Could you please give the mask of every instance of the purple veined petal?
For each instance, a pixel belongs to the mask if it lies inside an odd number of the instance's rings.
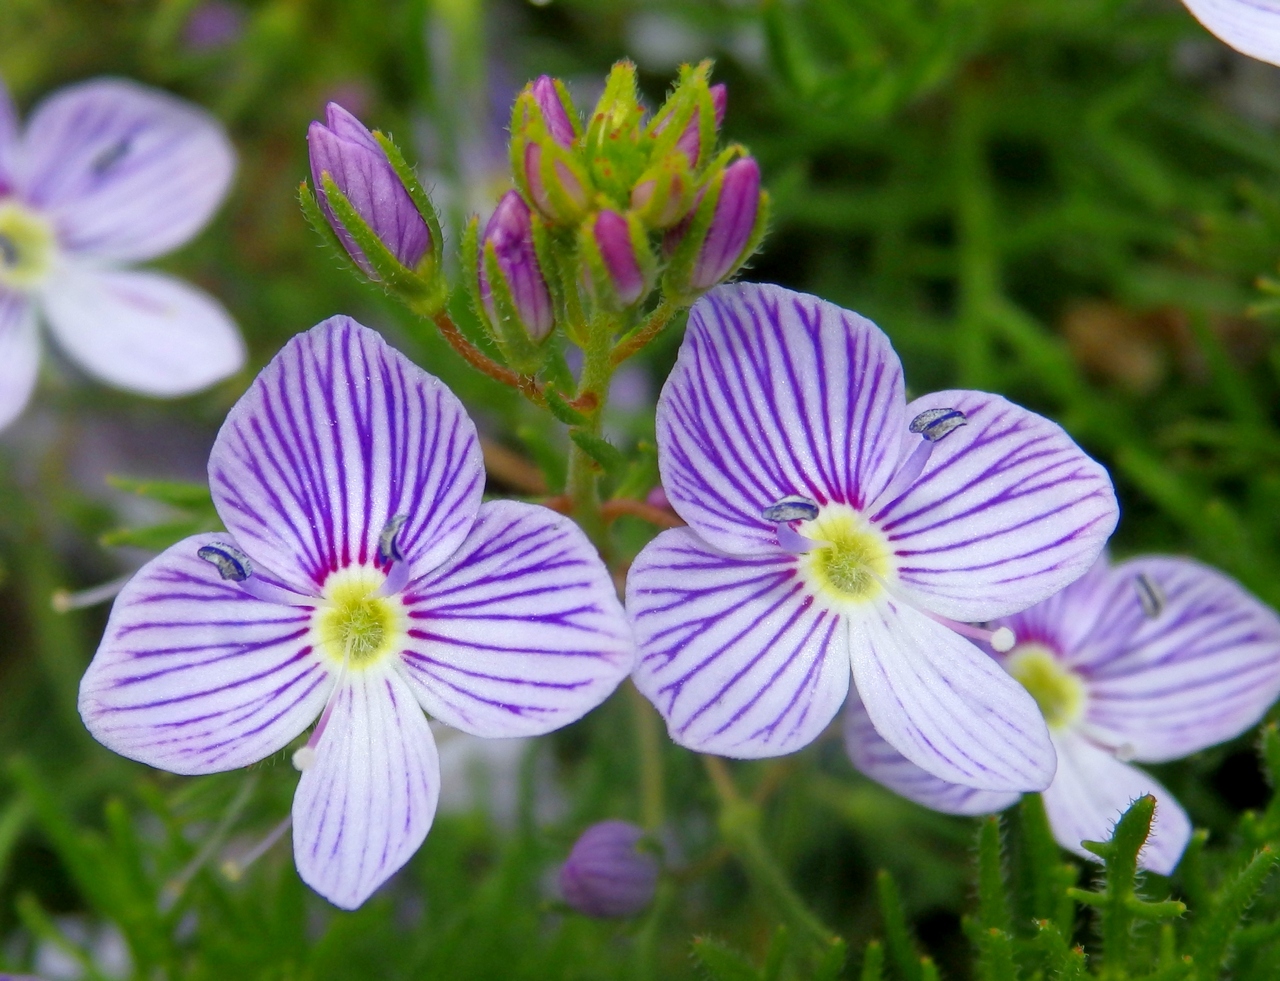
[[[901,366],[884,333],[864,318],[814,297],[770,285],[734,284],[714,289],[694,305],[677,363],[662,390],[657,412],[657,436],[662,483],[675,510],[713,547],[735,554],[775,553],[776,525],[764,520],[760,511],[786,496],[803,495],[822,505],[832,501],[863,507],[887,485],[896,466],[907,424]]]
[[[968,422],[936,443],[924,469],[913,485],[897,499],[879,506],[872,519],[893,545],[898,580],[921,606],[959,621],[984,621],[1022,610],[1055,593],[1086,572],[1099,555],[1118,520],[1118,507],[1111,482],[1103,466],[1089,458],[1058,425],[993,394],[965,391],[941,391],[913,401],[906,409],[908,419],[931,408],[950,407],[964,412]]]
[[[1101,642],[1101,656],[1094,655],[1086,644],[1071,666],[1083,676],[1088,690],[1086,721],[1131,748],[1133,759],[1152,763],[1176,759],[1238,735],[1256,723],[1280,694],[1280,616],[1222,573],[1185,558],[1147,557],[1127,561],[1110,570],[1114,595],[1094,630]],[[1162,609],[1153,617],[1142,609],[1134,582],[1142,574],[1163,594]],[[1124,642],[1117,648],[1106,639],[1119,636]]]
[[[483,462],[475,428],[458,399],[441,383],[349,317],[337,316],[292,339],[265,368],[228,415],[211,452],[208,472],[218,514],[250,557],[302,591],[316,592],[331,572],[349,565],[375,562],[380,534],[393,516],[407,515],[396,542],[416,576],[431,571],[458,548],[475,519],[484,485]]]
[[[177,278],[157,272],[137,270],[103,270],[67,265],[49,280],[39,295],[52,332],[66,354],[93,377],[117,387],[149,396],[173,397],[194,393],[237,372],[245,361],[245,348],[238,329],[226,311],[214,298]]]
[[[1048,598],[1020,612],[993,622],[992,626],[1007,626],[1012,630],[1018,644],[1033,643],[1044,645],[1070,663],[1075,652],[1085,647],[1096,649],[1099,644],[1118,648],[1124,639],[1105,629],[1097,629],[1104,618],[1103,614],[1114,592],[1112,572],[1105,550],[1084,575]]]
[[[848,627],[841,617],[813,602],[799,576],[793,556],[779,554],[745,559],[717,552],[688,529],[672,529],[661,534],[644,548],[629,570],[625,602],[641,651],[633,682],[661,713],[675,742],[697,751],[738,758],[773,757],[796,751],[814,740],[833,719],[849,688]]]
[[[907,799],[939,812],[969,816],[995,813],[1004,810],[1018,801],[1021,795],[1017,792],[981,790],[945,781],[927,772],[905,758],[880,735],[873,725],[855,688],[851,688],[845,710],[844,734],[846,750],[855,768],[868,777]]]
[[[1171,793],[1150,775],[1117,759],[1078,735],[1067,731],[1053,736],[1059,765],[1053,783],[1043,794],[1044,804],[1055,838],[1062,847],[1081,857],[1097,862],[1099,858],[1081,847],[1083,840],[1105,841],[1110,838],[1116,822],[1135,799],[1150,794],[1156,798],[1156,807],[1150,836],[1139,854],[1139,866],[1163,875],[1172,874],[1191,836],[1191,821]]]
[[[193,104],[124,79],[95,79],[59,90],[37,107],[29,122],[20,148],[17,178],[22,198],[55,219],[63,249],[104,261],[140,261],[163,255],[189,240],[207,223],[228,189],[235,169],[235,152],[220,122]]]
[[[849,618],[854,682],[873,725],[884,739],[910,761],[943,780],[985,790],[1007,792],[1040,791],[1052,781],[1055,757],[1045,721],[1029,693],[971,642],[890,596],[867,604],[865,613]]]
[[[0,430],[19,416],[29,401],[37,380],[40,350],[34,305],[22,294],[0,290]]]
[[[97,740],[119,754],[158,768],[185,774],[218,772],[252,764],[282,749],[318,717],[332,688],[332,679],[308,639],[311,609],[279,606],[252,598],[232,582],[223,581],[214,567],[196,556],[198,548],[227,536],[207,534],[187,538],[166,550],[142,568],[117,596],[101,644],[80,684],[79,709],[87,727]]]
[[[467,538],[448,561],[408,587],[404,595],[410,635],[400,659],[401,672],[430,716],[469,733],[489,737],[538,735],[569,724],[602,702],[630,672],[635,662],[635,643],[610,577],[593,546],[574,522],[543,507],[501,500],[483,504]]]
[[[1280,65],[1280,4],[1274,0],[1183,0],[1184,4],[1202,25],[1223,42],[1249,56],[1274,65]]]
[[[423,713],[398,671],[376,668],[348,673],[334,697],[332,713],[317,746],[314,760],[302,774],[292,807],[295,863],[302,880],[336,906],[354,910],[415,854],[432,824],[439,797],[439,761],[435,742]]]

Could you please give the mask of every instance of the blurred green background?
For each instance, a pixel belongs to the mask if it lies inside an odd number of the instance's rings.
[[[190,780],[154,772],[115,757],[86,736],[75,710],[76,687],[105,621],[106,606],[59,614],[49,604],[55,590],[92,587],[137,566],[154,545],[208,520],[207,512],[158,503],[105,477],[200,479],[216,426],[255,372],[292,335],[339,311],[375,327],[460,394],[490,438],[527,461],[555,458],[563,437],[513,395],[476,375],[389,299],[344,272],[304,223],[295,199],[306,165],[305,128],[331,98],[395,137],[432,187],[455,233],[468,212],[490,206],[504,187],[503,133],[511,100],[526,80],[543,72],[565,77],[580,105],[589,105],[614,59],[634,58],[651,104],[658,105],[680,62],[712,57],[731,94],[723,133],[757,155],[775,203],[773,231],[746,276],[813,292],[873,318],[896,343],[914,393],[952,386],[996,390],[1058,420],[1113,472],[1124,511],[1112,552],[1165,551],[1194,555],[1227,571],[1272,605],[1280,601],[1280,430],[1277,418],[1280,227],[1280,70],[1238,56],[1206,33],[1174,0],[553,0],[539,5],[518,0],[3,0],[0,4],[0,73],[23,112],[58,85],[101,74],[125,75],[193,99],[224,119],[241,153],[236,187],[212,227],[162,265],[215,293],[239,320],[252,354],[244,374],[201,396],[166,404],[109,392],[48,357],[36,401],[0,443],[0,967],[64,977],[327,979],[696,978],[689,952],[694,935],[714,935],[762,960],[779,917],[717,840],[715,800],[693,755],[664,746],[669,877],[654,912],[631,923],[598,923],[567,914],[554,903],[553,872],[579,831],[602,817],[639,818],[638,769],[626,692],[554,738],[499,748],[444,742],[446,802],[425,846],[402,874],[357,913],[336,912],[297,881],[286,839],[233,882],[218,865],[253,846],[286,814],[296,775],[282,756],[244,772]],[[875,870],[892,871],[921,942],[950,978],[971,976],[961,917],[968,903],[973,823],[927,813],[855,776],[834,733],[796,757],[735,768],[763,808],[766,837],[804,899],[857,950],[885,928],[875,904]],[[1216,845],[1230,845],[1238,813],[1268,800],[1250,736],[1158,771]],[[652,435],[652,402],[680,339],[677,328],[648,350],[612,415],[614,438],[627,447]],[[519,465],[490,482],[493,491],[530,492]],[[626,532],[637,548],[652,530],[637,524]]]

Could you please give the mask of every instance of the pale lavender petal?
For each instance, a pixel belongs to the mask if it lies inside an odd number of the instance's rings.
[[[1147,557],[1124,562],[1111,570],[1112,595],[1090,641],[1067,660],[1084,678],[1088,693],[1086,721],[1127,747],[1134,759],[1150,762],[1173,760],[1236,736],[1256,723],[1280,694],[1280,616],[1222,573],[1185,558]],[[1135,578],[1145,576],[1163,596],[1162,608],[1153,618],[1140,604]]]
[[[1185,812],[1166,788],[1145,772],[1119,761],[1111,754],[1071,732],[1055,734],[1054,741],[1058,756],[1058,768],[1053,783],[1043,794],[1044,804],[1055,838],[1062,847],[1082,857],[1097,862],[1099,858],[1082,848],[1080,843],[1085,840],[1105,841],[1110,839],[1116,822],[1133,801],[1148,794],[1157,798],[1151,834],[1139,855],[1140,867],[1168,876],[1176,866],[1190,838],[1191,824]]]
[[[377,561],[379,537],[392,517],[407,515],[396,541],[417,576],[431,571],[458,548],[475,519],[484,483],[483,463],[475,428],[459,401],[445,386],[349,317],[337,316],[292,339],[265,368],[226,418],[209,459],[210,484],[220,516],[252,559],[302,590],[315,592],[335,569]]]
[[[177,543],[144,566],[117,596],[100,647],[80,684],[79,709],[87,727],[97,740],[122,755],[168,771],[189,774],[216,772],[246,766],[279,751],[302,732],[320,714],[333,683],[331,677],[309,641],[310,608],[279,606],[252,598],[195,553],[203,545],[226,539],[225,535],[199,535]]]
[[[1105,550],[1084,575],[1048,598],[1021,612],[992,622],[992,626],[1007,626],[1013,631],[1018,644],[1033,643],[1043,645],[1067,661],[1071,660],[1073,652],[1081,649],[1088,643],[1091,648],[1100,643],[1123,644],[1123,638],[1112,635],[1109,631],[1097,629],[1114,591],[1108,556]]]
[[[1183,0],[1185,5],[1204,27],[1224,42],[1242,53],[1274,65],[1280,65],[1280,3],[1275,0]]]
[[[1054,755],[1045,721],[1029,693],[972,643],[897,600],[885,597],[866,605],[865,612],[849,618],[854,682],[871,720],[880,735],[910,761],[943,780],[985,790],[1008,792],[1038,791],[1049,785],[1054,773]]]
[[[822,505],[835,501],[862,508],[887,485],[896,467],[907,424],[901,366],[885,335],[868,320],[814,297],[770,285],[734,284],[715,289],[693,306],[680,355],[658,401],[657,436],[663,485],[675,510],[711,545],[733,554],[763,554],[777,551],[776,525],[761,518],[762,509],[789,495],[803,495]]]
[[[490,737],[538,735],[571,723],[605,700],[635,665],[635,643],[609,574],[594,547],[574,522],[543,507],[501,500],[484,504],[467,538],[448,561],[406,589],[404,599],[409,619],[409,639],[401,656],[402,673],[422,705],[433,718],[470,733]]]
[[[0,197],[4,197],[13,190],[15,176],[14,172],[16,163],[15,157],[18,144],[18,116],[7,87],[0,76]]]
[[[236,326],[225,309],[207,294],[174,277],[151,271],[111,271],[67,266],[50,280],[40,295],[53,334],[60,347],[89,374],[113,386],[151,396],[172,397],[194,393],[237,372],[245,361],[245,347]]]
[[[905,494],[879,506],[872,518],[893,545],[898,579],[920,605],[953,619],[979,622],[1022,610],[1060,590],[1090,569],[1119,519],[1112,483],[1103,467],[1088,457],[1058,425],[996,395],[967,391],[944,391],[915,400],[906,410],[910,419],[930,408],[957,408],[969,421],[936,443],[921,475]]]
[[[626,603],[642,656],[632,680],[665,718],[672,740],[691,749],[737,758],[771,757],[797,751],[817,737],[837,713],[849,686],[848,627],[841,617],[813,602],[800,579],[794,557],[780,553],[757,558],[740,558],[716,552],[687,528],[664,531],[644,548],[628,571]]]
[[[314,760],[302,774],[292,806],[295,862],[301,879],[336,906],[354,910],[415,854],[431,826],[439,797],[439,762],[435,742],[421,708],[397,671],[375,668],[349,672],[335,694],[332,713],[316,748]]]
[[[203,109],[167,94],[123,79],[99,79],[61,89],[39,105],[30,120],[19,152],[17,179],[21,197],[54,219],[62,249],[112,261],[139,261],[163,255],[189,240],[206,224],[227,191],[235,168],[235,152],[221,124]]]
[[[30,398],[37,380],[39,359],[39,344],[34,306],[21,294],[0,290],[0,430],[8,425],[22,412]]]
[[[882,737],[874,727],[856,690],[851,688],[846,706],[844,734],[846,749],[854,766],[862,773],[902,796],[931,809],[945,813],[968,816],[995,813],[1003,810],[1020,800],[1020,793],[983,790],[947,782],[925,771],[905,758]]]

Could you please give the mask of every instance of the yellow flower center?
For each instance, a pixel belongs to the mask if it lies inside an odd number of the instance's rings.
[[[1052,728],[1061,728],[1079,719],[1083,713],[1086,699],[1086,691],[1082,680],[1076,673],[1063,666],[1051,651],[1039,644],[1030,643],[1016,646],[1010,654],[1006,663],[1009,673],[1027,689],[1037,703],[1048,725]]]
[[[323,593],[324,601],[313,614],[313,628],[317,646],[336,664],[346,663],[350,669],[369,667],[393,651],[404,630],[403,612],[398,598],[375,595],[385,578],[377,569],[358,567],[337,571],[327,580]]]
[[[56,239],[53,228],[47,220],[12,199],[0,200],[0,285],[17,290],[28,290],[40,284],[52,267],[56,252]]]
[[[871,600],[883,589],[882,582],[890,573],[890,549],[883,536],[856,511],[846,506],[828,504],[814,521],[801,523],[797,529],[804,537],[827,544],[801,555],[801,564],[819,591],[842,602]]]

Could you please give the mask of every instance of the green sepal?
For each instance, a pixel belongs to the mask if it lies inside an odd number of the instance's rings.
[[[336,218],[358,246],[373,270],[375,276],[387,289],[396,294],[420,315],[429,316],[444,308],[448,297],[448,286],[443,276],[434,271],[429,277],[424,277],[404,266],[373,231],[338,187],[330,174],[325,172],[322,177],[326,202]]]
[[[497,259],[495,247],[492,242],[486,242],[481,255],[488,283],[491,301],[494,307],[493,317],[489,319],[489,311],[481,301],[480,314],[488,319],[493,331],[493,336],[508,364],[523,375],[535,375],[542,366],[544,359],[538,345],[521,319],[511,294],[509,286]]]
[[[840,976],[848,957],[848,946],[846,941],[839,937],[834,937],[820,957],[813,974],[813,981],[836,981]]]
[[[861,971],[859,977],[861,981],[883,981],[884,955],[884,949],[879,941],[873,940],[868,942],[865,949]]]
[[[605,473],[612,477],[622,476],[626,466],[626,458],[620,451],[605,439],[579,428],[572,428],[568,435],[578,447],[600,466]]]
[[[367,277],[365,271],[359,267],[331,226],[313,191],[305,180],[300,183],[298,194],[300,206],[307,221],[342,262],[361,277]]]
[[[655,162],[675,152],[676,145],[692,120],[697,117],[699,132],[699,152],[696,160],[690,161],[692,170],[697,171],[710,160],[716,141],[715,111],[709,83],[712,62],[705,60],[696,66],[682,66],[678,83],[664,104],[648,125],[646,131],[651,141],[650,159]]]
[[[535,210],[542,212],[548,209],[552,212],[543,216],[556,224],[570,226],[580,221],[586,212],[593,193],[593,183],[587,169],[576,154],[561,147],[548,133],[539,143],[539,174],[546,197],[545,205],[535,205]],[[582,200],[578,200],[568,192],[557,170],[557,165],[564,166],[578,183],[582,191]]]
[[[430,276],[432,272],[442,268],[443,236],[437,212],[429,196],[418,180],[413,168],[408,165],[397,145],[387,136],[380,131],[375,130],[372,135],[382,148],[388,160],[427,226],[431,239],[430,247],[414,271],[425,278]]]
[[[566,293],[557,256],[559,247],[551,231],[543,220],[539,212],[532,210],[530,215],[531,235],[537,261],[552,300],[553,319],[556,324],[563,324],[567,321]]]
[[[697,182],[684,154],[670,154],[661,158],[638,178],[631,197],[632,212],[650,228],[659,231],[673,227],[686,217],[693,204]],[[647,202],[637,202],[636,191],[650,181],[654,183],[654,189]]]
[[[548,387],[544,392],[544,398],[549,411],[559,420],[569,426],[585,426],[589,421],[587,416],[572,407],[552,388]]]
[[[760,981],[760,974],[745,956],[731,947],[711,937],[700,936],[693,939],[691,952],[700,974],[711,981]]]
[[[882,869],[877,875],[877,889],[884,923],[886,944],[889,957],[905,981],[922,981],[922,970],[921,961],[908,925],[896,885],[888,871]]]
[[[596,240],[594,216],[580,226],[578,240],[578,253],[596,308],[614,312],[638,309],[644,304],[651,292],[657,266],[645,227],[635,214],[624,211],[623,216],[626,221],[632,250],[644,284],[642,294],[631,304],[623,304],[614,287],[612,279]]]
[[[627,202],[636,179],[646,168],[649,160],[649,150],[643,137],[643,121],[644,109],[639,97],[634,63],[625,60],[615,63],[608,77],[604,90],[590,118],[585,137],[585,156],[592,181],[614,201],[623,204]]]
[[[1219,976],[1228,958],[1231,942],[1241,926],[1242,918],[1267,881],[1280,858],[1271,847],[1265,846],[1253,856],[1250,862],[1223,885],[1210,905],[1207,915],[1202,911],[1203,918],[1193,939],[1192,958],[1202,978],[1215,978]]]

